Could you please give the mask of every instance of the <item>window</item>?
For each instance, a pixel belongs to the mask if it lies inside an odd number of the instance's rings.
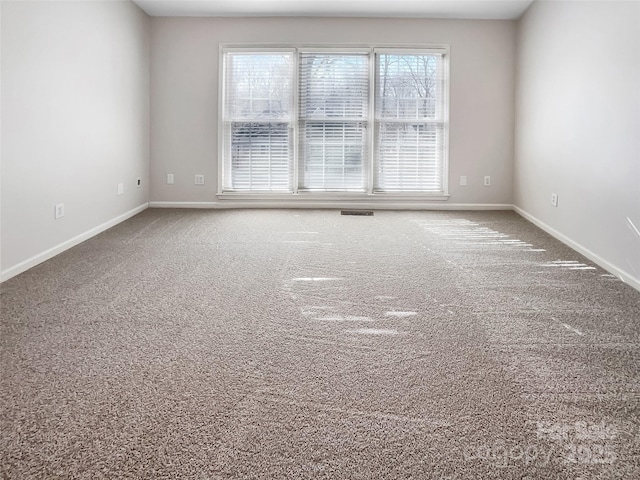
[[[447,82],[446,49],[323,49],[301,48],[261,50],[224,48],[222,87],[222,158],[221,193],[247,193],[361,192],[365,194],[412,193],[446,195],[447,155]]]
[[[299,100],[300,145],[302,173],[299,186],[301,190],[346,190],[365,191],[364,167],[367,151],[367,131],[369,92],[369,59],[367,54],[329,54],[301,53],[300,58],[299,75],[300,79]]]
[[[226,54],[226,67],[223,129],[225,138],[223,160],[224,184],[226,189],[240,191],[290,191],[293,154],[291,133],[292,129],[293,98],[292,76],[293,54],[289,52],[263,53],[251,53],[238,52]]]
[[[376,56],[376,167],[376,178],[375,189],[381,191],[443,191],[444,126],[443,78],[442,55],[381,53]]]

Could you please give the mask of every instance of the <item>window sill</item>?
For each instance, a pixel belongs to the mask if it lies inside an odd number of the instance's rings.
[[[240,193],[228,192],[217,194],[217,199],[223,201],[268,201],[294,203],[307,203],[338,204],[347,202],[360,203],[373,203],[377,204],[413,202],[443,202],[449,199],[449,194],[407,193],[372,193],[350,192],[310,192],[288,193]]]

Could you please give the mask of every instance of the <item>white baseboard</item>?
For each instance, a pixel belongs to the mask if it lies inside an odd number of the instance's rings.
[[[12,267],[0,272],[0,282],[3,282],[63,252],[112,227],[147,209],[149,204],[145,203],[117,217],[87,231],[43,252],[32,257]]]
[[[429,203],[413,201],[392,201],[384,202],[344,200],[330,201],[307,201],[277,200],[273,201],[225,200],[216,202],[171,202],[157,201],[148,203],[150,208],[182,208],[213,209],[248,209],[263,208],[286,209],[337,209],[344,208],[388,210],[462,210],[512,210],[513,206],[509,204],[453,204]]]
[[[585,247],[541,221],[537,218],[518,207],[514,205],[513,210],[520,215],[535,225],[565,244],[578,252],[634,288],[640,292],[640,279],[635,278],[627,272],[620,269]]]

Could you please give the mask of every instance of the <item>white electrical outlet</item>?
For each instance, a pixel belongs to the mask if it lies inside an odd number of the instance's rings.
[[[558,196],[556,193],[552,193],[551,196],[551,205],[554,207],[558,207]]]
[[[62,203],[55,205],[54,210],[54,218],[57,219],[62,218],[64,215],[64,204]]]
[[[491,184],[491,177],[489,176],[485,176],[484,179],[484,186],[490,186]]]
[[[196,175],[195,176],[195,184],[198,185],[203,185],[205,184],[205,180],[204,175],[198,174]]]
[[[467,186],[467,176],[460,176],[460,186]]]
[[[174,174],[169,173],[168,175],[167,173],[167,184],[171,184],[170,185],[174,184]]]
[[[122,195],[124,192],[124,184],[122,183],[118,183],[117,186],[117,195]]]

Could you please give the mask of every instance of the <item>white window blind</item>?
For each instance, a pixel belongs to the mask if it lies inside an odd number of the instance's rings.
[[[293,117],[293,52],[259,53],[227,52],[224,59],[225,67],[223,110],[223,191],[280,191],[288,192],[292,190],[293,139],[291,134]]]
[[[220,193],[248,193],[358,192],[383,195],[387,193],[428,194],[435,198],[447,196],[448,88],[448,55],[446,47],[420,48],[335,48],[289,47],[242,48],[222,47],[223,73],[221,80],[221,151]]]
[[[367,128],[369,101],[369,54],[314,53],[301,53],[299,59],[299,76],[300,166],[301,170],[299,189],[307,190],[364,191],[366,187],[364,171],[367,154]]]
[[[443,178],[445,147],[444,134],[445,130],[443,54],[413,54],[377,53],[376,58],[376,106],[375,113],[376,135],[375,164],[375,191],[428,192],[439,193],[444,191]]]

